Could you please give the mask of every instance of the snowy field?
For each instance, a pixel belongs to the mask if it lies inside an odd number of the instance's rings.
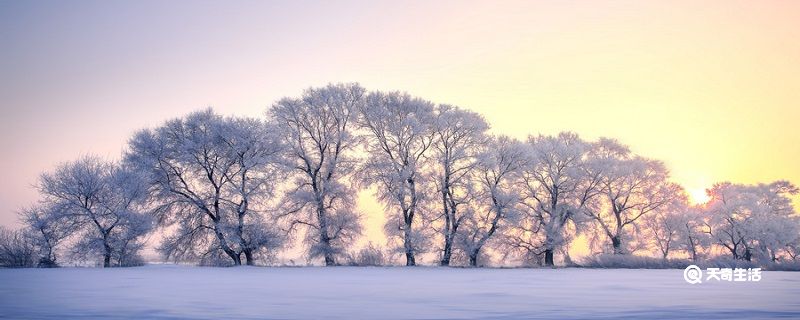
[[[232,319],[396,319],[405,318],[428,319],[633,318],[669,319],[684,318],[697,319],[800,318],[800,272],[764,272],[761,282],[714,282],[692,285],[685,283],[682,270],[510,269],[469,269],[424,267],[410,268],[335,267],[281,268],[240,267],[236,268],[211,268],[165,265],[155,265],[146,267],[109,269],[89,268],[36,269],[0,269],[0,318],[25,319],[54,319],[77,318],[102,319]]]

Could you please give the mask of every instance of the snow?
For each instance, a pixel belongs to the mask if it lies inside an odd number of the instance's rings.
[[[683,270],[520,269],[477,269],[418,267],[337,267],[273,268],[253,267],[213,268],[169,265],[150,265],[144,267],[122,268],[0,269],[0,318],[37,319],[91,318],[102,319],[169,319],[184,318],[207,319],[233,318],[252,319],[302,319],[327,317],[331,319],[396,318],[453,319],[583,318],[726,318],[800,318],[800,272],[764,272],[761,282],[713,282],[691,285],[683,281]]]

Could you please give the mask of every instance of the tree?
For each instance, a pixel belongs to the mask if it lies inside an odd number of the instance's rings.
[[[794,241],[793,242],[788,244],[785,249],[788,257],[793,261],[797,261],[798,258],[800,258],[800,238],[799,238]]]
[[[697,261],[701,250],[710,246],[710,239],[705,231],[705,225],[704,212],[702,208],[698,206],[690,206],[684,211],[678,213],[678,220],[681,224],[677,230],[677,249],[685,251],[693,261]]]
[[[785,250],[786,246],[796,241],[798,237],[799,222],[789,197],[798,193],[798,188],[787,181],[777,181],[769,184],[745,185],[726,182],[716,184],[707,191],[711,198],[707,206],[707,211],[711,218],[707,223],[707,233],[713,238],[714,242],[728,250],[733,258],[751,261],[757,254],[762,260],[777,261],[779,251]]]
[[[54,267],[58,266],[57,257],[57,248],[69,235],[72,231],[71,226],[58,221],[58,208],[44,204],[39,204],[22,209],[19,213],[20,218],[26,226],[37,250],[38,256],[37,266],[42,267]]]
[[[42,196],[42,202],[54,209],[48,211],[57,223],[69,226],[70,234],[78,238],[72,247],[74,253],[82,257],[101,256],[105,268],[113,265],[124,266],[127,257],[138,254],[139,240],[151,230],[151,222],[147,216],[142,202],[146,190],[139,177],[126,168],[114,163],[104,161],[94,156],[87,156],[75,161],[62,164],[52,172],[42,174],[38,186],[39,191]]]
[[[593,220],[602,233],[611,243],[611,247],[614,254],[620,254],[628,252],[626,240],[630,235],[625,233],[635,231],[637,220],[643,216],[654,212],[674,199],[679,194],[680,186],[667,181],[668,172],[662,162],[648,159],[634,155],[625,147],[613,140],[601,139],[594,149],[595,155],[589,171],[601,176],[599,184],[600,195],[593,198],[591,202],[583,212]]]
[[[525,214],[523,220],[511,234],[510,243],[513,248],[521,249],[527,254],[544,254],[544,265],[553,266],[555,253],[571,240],[565,229],[571,223],[575,231],[584,219],[581,213],[589,202],[599,193],[600,173],[586,169],[591,160],[592,145],[580,139],[576,133],[563,132],[556,136],[545,136],[529,137],[528,143],[530,160],[523,170],[522,180]],[[541,234],[543,239],[535,240]]]
[[[800,217],[794,216],[780,216],[776,217],[761,217],[754,233],[758,235],[757,239],[758,245],[756,249],[756,256],[760,261],[777,262],[781,260],[781,256],[784,252],[788,254],[788,247],[800,237]]]
[[[274,127],[259,120],[247,118],[224,118],[210,109],[192,113],[185,117],[171,120],[156,129],[139,131],[131,140],[124,160],[145,177],[149,191],[148,199],[155,207],[154,212],[163,226],[177,226],[176,231],[164,239],[160,249],[169,257],[177,259],[191,259],[200,258],[201,262],[222,263],[241,265],[243,255],[246,264],[253,265],[260,254],[268,255],[283,245],[283,236],[275,225],[267,222],[263,216],[269,212],[268,204],[273,196],[274,185],[279,177],[281,145]]]
[[[515,221],[518,209],[516,207],[519,202],[519,191],[516,187],[516,181],[521,170],[526,164],[526,150],[520,142],[506,136],[490,137],[479,156],[473,174],[476,181],[476,196],[463,216],[462,233],[458,238],[461,246],[469,258],[469,264],[474,267],[478,265],[478,258],[483,248],[499,229],[504,228],[506,223]]]
[[[345,179],[351,176],[356,164],[351,152],[359,142],[353,131],[358,109],[364,104],[364,89],[356,84],[339,84],[306,90],[300,99],[285,98],[276,103],[268,112],[269,117],[277,123],[288,147],[286,154],[287,163],[295,173],[292,189],[286,196],[285,202],[286,212],[282,216],[289,217],[292,230],[297,226],[305,226],[306,236],[305,242],[310,246],[309,258],[323,257],[326,265],[336,265],[336,255],[346,254],[343,247],[355,239],[361,230],[360,216],[355,212],[354,189]]]
[[[440,265],[445,266],[449,265],[452,254],[454,241],[457,237],[459,228],[466,215],[459,208],[473,199],[474,193],[471,189],[469,177],[476,165],[476,158],[480,149],[486,142],[485,132],[490,128],[484,118],[479,114],[448,105],[438,105],[435,109],[435,113],[433,130],[434,136],[432,157],[436,163],[433,170],[436,178],[437,190],[441,198],[441,214],[436,219],[442,221],[442,235],[444,241]]]
[[[415,254],[423,250],[421,243],[423,237],[417,228],[420,204],[423,200],[422,186],[425,181],[422,171],[426,153],[431,145],[433,137],[432,133],[433,103],[398,92],[388,93],[375,92],[368,95],[365,102],[360,109],[360,127],[366,131],[364,142],[368,156],[363,162],[358,171],[363,184],[377,186],[377,198],[392,212],[387,220],[386,229],[390,237],[395,237],[401,240],[407,266],[412,266],[416,264]]]
[[[0,226],[0,267],[22,268],[35,266],[36,260],[36,249],[35,244],[29,234],[26,234],[24,230],[13,230]]]
[[[682,235],[686,234],[690,229],[686,226],[689,222],[687,212],[689,211],[688,198],[681,188],[680,192],[673,200],[647,215],[642,218],[645,231],[643,237],[647,239],[652,239],[651,243],[658,251],[661,255],[662,259],[667,259],[671,251],[681,247],[682,241]],[[689,237],[688,242],[691,252],[692,259],[696,259],[695,240]],[[689,233],[690,237],[695,236]]]
[[[746,245],[745,238],[748,230],[746,222],[750,217],[750,212],[747,207],[746,194],[742,192],[743,186],[725,182],[716,184],[707,191],[710,197],[707,207],[711,218],[707,223],[707,231],[714,240],[715,243],[724,247],[729,251],[734,259],[739,259],[745,256],[744,259],[749,260],[751,256],[750,248],[741,249]]]

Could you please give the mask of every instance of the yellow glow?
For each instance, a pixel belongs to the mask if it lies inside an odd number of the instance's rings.
[[[701,189],[695,189],[687,190],[687,191],[689,195],[689,199],[692,204],[697,205],[704,204],[710,200],[710,198],[706,192],[705,189],[699,188]]]

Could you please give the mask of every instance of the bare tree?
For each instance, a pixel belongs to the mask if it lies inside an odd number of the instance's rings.
[[[663,163],[634,155],[625,147],[613,140],[601,139],[595,150],[596,154],[594,161],[590,166],[590,171],[602,174],[599,185],[600,191],[600,196],[594,197],[584,211],[593,221],[610,243],[614,254],[622,254],[629,251],[624,241],[631,236],[625,233],[635,231],[637,222],[642,216],[651,213],[670,202],[678,195],[679,186],[667,181],[668,172]]]
[[[661,255],[662,259],[667,259],[671,252],[681,247],[681,236],[687,232],[687,224],[689,224],[687,212],[689,211],[688,198],[681,188],[674,199],[648,215],[646,215],[642,218],[644,230],[642,237],[648,239],[651,245],[655,247]],[[693,243],[697,239],[688,239],[692,247],[690,255],[694,258],[696,257],[696,248]]]
[[[387,209],[394,211],[389,213],[386,228],[389,237],[401,239],[407,267],[416,265],[415,254],[425,249],[422,244],[423,236],[416,228],[418,224],[420,204],[423,200],[424,194],[422,188],[425,178],[422,171],[425,157],[433,138],[432,129],[433,103],[398,92],[388,93],[375,92],[368,95],[365,103],[360,109],[360,127],[365,128],[365,145],[368,156],[364,160],[358,171],[363,184],[377,186],[377,194],[379,201],[386,205]]]
[[[432,157],[436,163],[433,171],[436,178],[436,186],[441,198],[441,214],[435,218],[442,222],[442,236],[444,240],[440,265],[445,266],[449,265],[453,250],[454,239],[456,239],[461,223],[466,216],[459,208],[469,202],[475,195],[470,185],[469,176],[476,165],[476,157],[480,149],[486,142],[485,132],[489,129],[489,125],[481,115],[449,105],[438,105],[435,109],[435,115],[433,149]]]
[[[698,206],[690,206],[681,214],[679,219],[680,223],[678,230],[678,244],[677,248],[686,252],[689,256],[691,260],[696,261],[700,258],[701,250],[710,246],[710,238],[707,233],[703,208]]]
[[[523,170],[522,181],[525,213],[524,218],[510,234],[510,243],[512,247],[523,251],[527,256],[544,254],[544,265],[553,266],[555,253],[569,243],[572,235],[565,230],[570,223],[576,231],[585,219],[582,213],[587,204],[599,193],[600,173],[587,169],[591,161],[592,144],[584,141],[576,134],[569,132],[563,132],[556,136],[541,135],[528,138],[530,163]]]
[[[267,204],[272,197],[273,187],[279,177],[276,171],[280,168],[279,157],[282,148],[274,128],[260,120],[245,118],[224,118],[209,110],[192,113],[185,117],[171,120],[153,130],[143,130],[135,135],[125,156],[126,162],[137,169],[146,179],[149,190],[149,199],[161,224],[166,226],[177,225],[176,231],[164,239],[160,250],[168,256],[177,259],[192,259],[201,258],[201,262],[216,261],[211,264],[223,263],[226,258],[229,264],[242,265],[242,255],[248,265],[256,264],[257,254],[280,248],[283,242],[283,236],[275,225],[267,222],[264,217],[268,210]]]
[[[711,198],[707,205],[707,214],[711,217],[706,223],[708,233],[712,238],[714,242],[728,250],[733,258],[751,261],[756,254],[760,258],[767,261],[777,261],[779,251],[783,250],[799,238],[800,223],[791,202],[791,196],[798,194],[798,188],[787,181],[777,181],[769,184],[748,185],[727,183],[717,183],[708,192]]]
[[[70,226],[70,232],[78,238],[73,245],[73,252],[83,257],[101,256],[104,268],[112,266],[114,256],[126,251],[135,255],[138,250],[129,250],[129,244],[137,242],[150,231],[150,221],[143,209],[141,201],[146,190],[138,176],[114,163],[104,161],[92,156],[87,156],[75,161],[62,164],[52,172],[42,174],[38,186],[39,191],[42,196],[42,202],[54,209],[50,211],[57,223],[63,223]],[[117,259],[115,265],[123,265],[124,261]]]
[[[359,141],[353,133],[358,109],[364,104],[364,89],[356,84],[338,84],[320,88],[307,89],[300,99],[284,98],[271,107],[267,115],[277,123],[288,147],[286,154],[288,165],[296,174],[290,191],[285,200],[286,213],[282,216],[289,217],[292,230],[297,226],[305,226],[306,242],[310,247],[309,254],[310,258],[323,257],[327,266],[336,265],[336,256],[344,254],[343,246],[354,240],[361,232],[360,216],[355,211],[354,189],[345,179],[351,176],[356,164],[351,152]]]
[[[222,127],[221,137],[223,148],[227,148],[236,169],[228,173],[231,190],[229,190],[230,196],[224,199],[234,210],[236,218],[234,237],[248,265],[252,265],[258,256],[267,256],[273,254],[267,250],[281,248],[285,239],[272,220],[273,216],[264,214],[271,209],[268,205],[275,197],[275,186],[284,171],[284,165],[278,160],[283,150],[276,127],[258,120],[249,118],[227,118]]]
[[[35,266],[37,256],[35,243],[28,233],[27,235],[25,230],[13,230],[0,226],[0,267],[18,268],[31,267]]]
[[[29,230],[31,236],[37,249],[38,257],[37,267],[54,267],[58,266],[57,257],[57,249],[62,242],[68,237],[73,230],[73,225],[58,220],[58,208],[51,205],[41,204],[38,204],[22,209],[19,213],[20,218]]]
[[[505,228],[507,223],[513,223],[516,219],[518,210],[517,206],[520,200],[516,182],[522,168],[526,166],[527,155],[524,146],[518,141],[506,136],[491,137],[483,147],[483,151],[479,154],[474,177],[476,185],[476,196],[464,216],[461,235],[457,238],[460,245],[468,257],[470,266],[477,266],[481,251],[490,239],[501,229]]]

